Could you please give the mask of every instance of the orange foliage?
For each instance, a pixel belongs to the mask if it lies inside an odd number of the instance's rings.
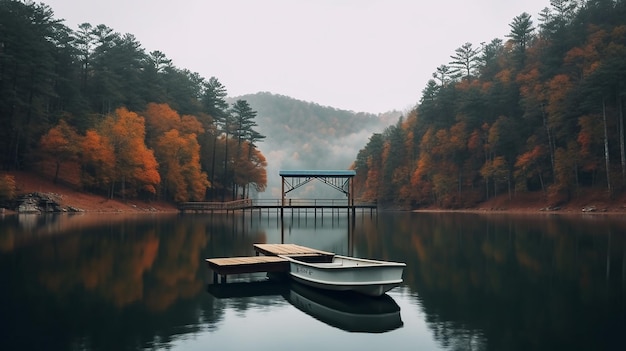
[[[573,87],[573,84],[569,76],[564,74],[560,74],[551,79],[548,83],[549,93],[548,104],[545,110],[548,112],[550,125],[553,127],[557,126],[563,121],[561,121],[564,110],[566,107],[566,99],[568,95]]]
[[[40,154],[43,158],[43,162],[51,160],[55,163],[56,167],[54,177],[54,181],[57,181],[61,165],[66,162],[77,159],[78,155],[78,146],[80,139],[78,133],[63,120],[60,120],[58,124],[41,137],[39,145],[40,149]]]
[[[210,184],[205,173],[201,171],[200,160],[200,147],[194,134],[181,135],[176,129],[165,133],[158,138],[155,147],[162,164],[163,179],[168,191],[172,196],[174,200],[179,202],[192,200],[199,201],[204,198],[206,191]]]
[[[459,150],[463,150],[465,147],[467,141],[467,137],[466,126],[465,122],[458,122],[450,128],[450,137],[449,142],[454,149]]]
[[[5,174],[0,174],[0,200],[13,199],[16,194],[16,186],[15,177],[11,175]]]
[[[88,130],[80,145],[82,152],[82,162],[83,166],[86,170],[82,176],[82,183],[89,187],[97,187],[104,189],[113,181],[114,177],[115,153],[111,144],[108,138],[101,136],[96,130]]]
[[[200,147],[197,140],[197,135],[205,132],[202,126],[195,116],[187,115],[181,116],[168,105],[151,103],[144,112],[148,126],[151,133],[150,143],[153,147],[160,165],[160,177],[164,183],[162,188],[165,195],[177,202],[194,200],[198,201],[203,200],[207,189],[210,185],[206,174],[201,171],[200,160]]]
[[[469,136],[467,146],[470,151],[475,152],[481,151],[483,146],[483,139],[480,132],[478,130],[474,130]]]
[[[530,168],[536,164],[538,159],[544,156],[545,152],[542,146],[535,146],[532,150],[524,153],[518,156],[514,167],[518,168],[524,172],[528,172]]]
[[[249,142],[245,141],[241,143],[238,155],[235,155],[234,161],[235,177],[235,183],[243,187],[247,186],[248,184],[253,185],[257,191],[264,191],[267,185],[267,176],[266,172],[267,162],[265,156],[255,147],[251,146]],[[235,149],[238,146],[232,145]],[[233,144],[236,140],[232,140]]]
[[[539,70],[536,67],[526,72],[518,74],[516,80],[520,85],[520,92],[522,96],[526,99],[533,99],[537,101],[543,101],[545,98],[545,89],[543,84],[540,79],[541,78]]]
[[[582,169],[586,171],[591,171],[596,170],[599,166],[598,160],[602,160],[594,150],[602,150],[603,131],[602,127],[602,123],[599,122],[600,118],[599,116],[590,115],[580,116],[578,124],[580,129],[577,139],[577,141],[579,148],[579,153],[582,160]]]
[[[154,194],[156,193],[156,187],[160,182],[160,176],[158,172],[158,164],[152,151],[148,149],[145,143],[145,128],[144,119],[139,115],[124,108],[120,108],[115,111],[114,115],[108,116],[104,121],[101,127],[101,134],[110,140],[114,150],[115,156],[115,181],[120,182],[124,191],[124,196],[136,196],[139,191],[144,191]]]
[[[181,133],[188,134],[202,135],[205,131],[202,125],[195,116],[187,115],[182,115],[180,123],[180,129]]]
[[[179,127],[181,123],[181,119],[178,113],[167,104],[163,104],[149,103],[143,115],[145,115],[146,123],[151,131],[153,131],[154,135],[160,135],[166,132]]]
[[[512,74],[510,70],[509,69],[505,69],[497,73],[495,78],[503,83],[507,84],[511,82],[512,80]]]
[[[363,195],[364,200],[370,201],[378,199],[379,195],[378,191],[380,186],[381,178],[380,172],[382,165],[377,161],[378,159],[370,155],[367,160],[368,170],[366,179],[365,183],[365,187],[366,191]]]

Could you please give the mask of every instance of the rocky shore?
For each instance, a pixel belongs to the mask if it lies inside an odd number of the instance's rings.
[[[71,213],[84,212],[82,209],[71,206],[66,206],[62,205],[62,195],[51,193],[33,192],[20,195],[18,198],[11,203],[6,204],[6,209],[20,213],[32,213],[36,214],[41,213]]]

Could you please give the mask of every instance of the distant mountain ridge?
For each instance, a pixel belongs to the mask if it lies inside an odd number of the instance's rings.
[[[267,137],[258,146],[268,160],[268,189],[259,197],[270,198],[280,197],[280,179],[277,171],[284,169],[349,169],[359,150],[364,147],[373,133],[381,132],[388,126],[397,122],[402,112],[396,111],[378,115],[369,113],[342,110],[267,92],[230,97],[227,102],[231,103],[239,99],[246,100],[253,110],[257,111],[256,121],[258,125],[256,130]],[[318,186],[304,190],[305,194],[296,194],[296,199],[311,196],[320,196]],[[335,191],[328,193],[329,196],[339,193]]]

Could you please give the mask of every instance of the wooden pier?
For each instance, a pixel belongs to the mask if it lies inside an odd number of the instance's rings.
[[[322,256],[334,256],[334,253],[327,252],[294,244],[254,244],[253,246],[257,255],[262,254],[264,255],[275,256],[281,255],[290,256],[319,255]]]
[[[213,283],[218,283],[218,275],[221,276],[221,282],[225,284],[227,275],[236,274],[267,272],[289,272],[289,261],[277,255],[294,256],[308,256],[319,257],[321,261],[335,255],[332,253],[306,247],[294,244],[253,244],[257,256],[218,258],[214,258],[206,259],[208,267],[213,271]]]
[[[283,202],[281,199],[245,199],[226,202],[182,202],[177,205],[178,209],[181,213],[224,213],[237,212],[246,213],[246,211],[251,213],[258,211],[259,215],[264,212],[270,213],[272,209],[279,215],[286,210],[290,210],[292,215],[296,212],[300,215],[301,211],[306,214],[310,213],[316,215],[318,211],[323,215],[325,210],[332,213],[344,210],[349,213],[354,213],[360,209],[362,213],[368,211],[372,214],[377,211],[378,206],[376,202],[366,202],[360,201],[351,203],[344,199],[291,199]]]
[[[377,202],[363,202],[354,198],[354,186],[353,179],[356,175],[356,171],[352,170],[280,170],[279,174],[282,180],[281,199],[244,199],[227,202],[183,202],[178,204],[179,211],[183,213],[188,212],[229,212],[250,210],[250,214],[257,209],[260,216],[264,208],[269,215],[269,209],[276,209],[282,218],[286,209],[290,209],[292,217],[296,209],[299,215],[302,208],[307,215],[307,210],[312,210],[314,215],[317,216],[317,210],[321,211],[322,217],[325,209],[330,209],[332,213],[344,209],[348,215],[356,216],[356,209],[361,209],[362,213],[368,208],[371,216],[378,207]],[[346,197],[339,199],[288,199],[285,195],[309,183],[316,179],[340,192]]]

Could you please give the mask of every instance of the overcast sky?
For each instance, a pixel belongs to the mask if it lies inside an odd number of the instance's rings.
[[[380,113],[395,109],[404,110],[415,105],[432,74],[439,65],[448,63],[455,49],[468,41],[476,46],[496,38],[504,38],[514,17],[526,12],[531,15],[536,26],[539,10],[549,6],[548,0],[221,0],[43,0],[53,9],[56,18],[65,20],[65,24],[75,31],[80,23],[103,24],[122,34],[129,33],[134,35],[147,52],[159,50],[172,60],[175,66],[197,72],[206,79],[215,76],[227,89],[230,97],[265,91],[327,106],[359,112]]]

